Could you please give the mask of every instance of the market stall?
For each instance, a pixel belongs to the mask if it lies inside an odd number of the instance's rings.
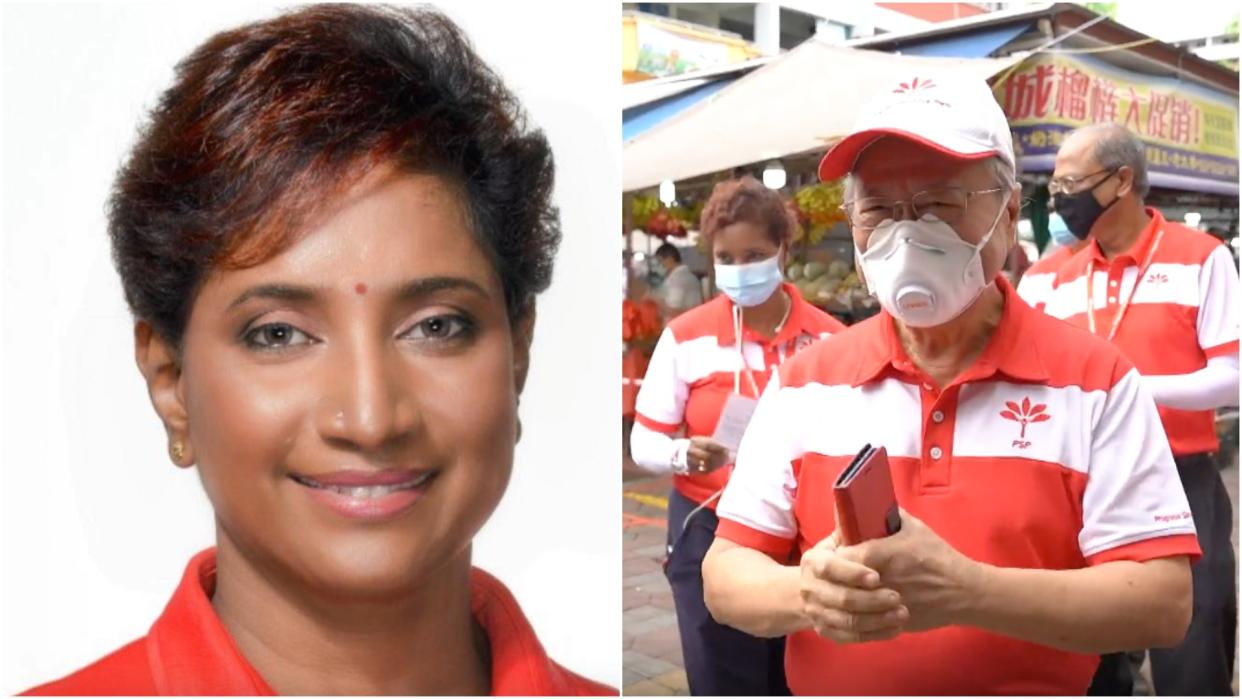
[[[1017,59],[955,59],[902,56],[840,47],[814,38],[741,77],[707,97],[625,141],[623,181],[628,263],[641,274],[641,259],[650,254],[651,238],[633,232],[694,246],[699,211],[715,183],[744,172],[758,177],[783,193],[798,216],[801,227],[789,255],[786,274],[808,300],[848,323],[876,313],[878,305],[863,289],[854,270],[853,248],[841,209],[841,183],[819,183],[814,169],[826,147],[851,129],[858,110],[875,92],[910,76],[955,71],[986,79],[1017,63]],[[699,250],[690,267],[711,288],[711,265],[705,250]],[[780,177],[769,179],[775,168]]]

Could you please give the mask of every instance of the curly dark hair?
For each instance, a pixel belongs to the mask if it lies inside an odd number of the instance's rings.
[[[772,241],[778,245],[787,245],[792,238],[797,222],[789,208],[778,192],[771,190],[750,175],[717,183],[703,208],[700,219],[700,233],[711,244],[716,232],[730,225],[740,222],[747,222],[762,227]]]
[[[178,348],[197,291],[211,268],[238,269],[262,263],[292,245],[310,218],[374,167],[391,164],[400,171],[443,175],[465,194],[474,234],[500,276],[511,320],[529,313],[534,295],[547,289],[561,235],[558,211],[551,201],[554,170],[550,146],[541,131],[529,125],[520,104],[451,20],[431,9],[332,4],[312,6],[214,35],[177,65],[174,84],[162,94],[128,159],[118,172],[109,206],[109,229],[115,262],[132,312]]]

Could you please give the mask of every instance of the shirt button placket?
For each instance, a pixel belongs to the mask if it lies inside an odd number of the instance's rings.
[[[922,459],[921,482],[924,487],[941,488],[949,485],[949,479],[953,433],[953,426],[948,420],[957,399],[958,388],[953,387],[941,392],[929,384],[924,384],[922,396],[925,405],[930,407],[923,437],[924,455]]]
[[[1122,276],[1125,270],[1125,265],[1115,265],[1110,268],[1109,279],[1108,304],[1111,306],[1116,304],[1119,293],[1119,287]]]

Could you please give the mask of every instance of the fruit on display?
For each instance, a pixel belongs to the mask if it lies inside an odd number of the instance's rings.
[[[801,241],[813,246],[822,241],[830,228],[847,220],[845,214],[840,208],[843,202],[843,183],[839,180],[830,182],[814,184],[800,189],[795,193],[793,201],[800,222],[806,230]]]
[[[632,198],[630,213],[632,225],[650,235],[664,239],[670,237],[686,237],[689,229],[697,225],[702,203],[686,206],[666,207],[654,196],[637,195]]]
[[[681,222],[684,227],[692,229],[697,228],[699,224],[703,207],[705,202],[701,200],[696,202],[688,204],[673,207],[668,210],[671,216]]]
[[[663,207],[657,196],[651,195],[647,196],[637,195],[632,198],[631,207],[631,223],[635,228],[642,229],[646,228],[652,216]]]
[[[835,259],[828,253],[823,253],[814,260],[809,261],[795,260],[786,267],[786,277],[799,291],[805,299],[814,304],[836,310],[848,310],[860,305],[868,305],[869,297],[859,278],[847,262]]]
[[[661,209],[652,215],[643,229],[646,233],[660,238],[675,237],[687,237],[687,229],[684,223],[676,218],[666,209]]]

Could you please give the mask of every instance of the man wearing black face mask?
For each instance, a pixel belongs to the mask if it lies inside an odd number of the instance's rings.
[[[1062,144],[1049,187],[1057,211],[1086,246],[1059,266],[1044,310],[1113,342],[1138,368],[1145,388],[1156,400],[1189,502],[1204,557],[1192,569],[1194,596],[1193,619],[1185,640],[1176,647],[1150,650],[1153,682],[1158,695],[1232,695],[1237,605],[1231,503],[1212,457],[1219,447],[1214,427],[1214,409],[1238,404],[1238,277],[1228,250],[1214,237],[1167,220],[1157,210],[1143,205],[1148,187],[1144,145],[1122,126],[1107,123],[1074,131]],[[1092,694],[1131,694],[1132,670],[1121,654],[1105,657],[1092,688]]]
[[[1100,217],[1115,204],[1121,200],[1120,196],[1113,197],[1107,204],[1101,204],[1097,196],[1098,190],[1120,173],[1120,167],[1109,170],[1099,170],[1077,178],[1070,176],[1054,178],[1050,184],[1050,189],[1054,189],[1056,211],[1066,223],[1072,234],[1080,240],[1085,240]],[[1094,185],[1088,185],[1091,179],[1096,180]]]

